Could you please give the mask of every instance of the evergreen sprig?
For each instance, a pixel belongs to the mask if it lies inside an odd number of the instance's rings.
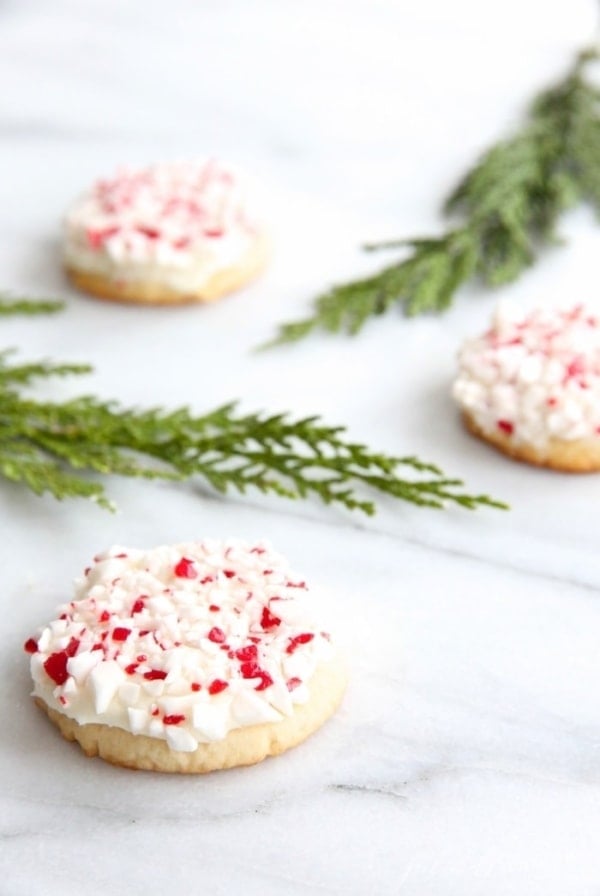
[[[404,248],[408,254],[371,276],[332,287],[315,300],[312,314],[301,320],[283,324],[269,346],[297,341],[316,330],[356,334],[369,318],[385,313],[393,305],[400,304],[407,315],[444,311],[452,302],[459,287],[474,277],[491,287],[511,282],[535,261],[541,247],[556,242],[556,226],[562,212],[583,199],[600,210],[600,91],[585,76],[585,66],[599,55],[593,49],[580,54],[565,80],[536,97],[520,132],[490,149],[449,196],[443,208],[447,214],[462,216],[462,223],[439,236],[367,245],[365,249]]]
[[[0,354],[0,477],[26,486],[38,495],[49,493],[59,500],[83,496],[111,509],[102,480],[93,474],[181,480],[197,476],[218,492],[256,490],[292,499],[315,496],[325,503],[373,514],[376,508],[368,492],[389,496],[422,506],[441,507],[448,501],[472,510],[480,505],[505,507],[486,495],[467,495],[460,480],[447,478],[436,466],[425,464],[413,457],[392,457],[346,439],[344,427],[327,426],[317,417],[293,419],[287,414],[241,413],[233,403],[196,417],[185,407],[170,412],[157,408],[142,410],[122,408],[119,404],[85,396],[62,402],[46,402],[30,397],[29,388],[35,379],[67,374],[83,374],[91,369],[86,365],[44,363],[14,364],[8,351]]]
[[[63,309],[65,304],[62,300],[54,299],[32,299],[28,297],[17,296],[4,292],[0,291],[0,316],[31,315],[54,313]]]

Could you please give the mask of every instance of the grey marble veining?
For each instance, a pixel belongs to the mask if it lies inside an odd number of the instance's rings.
[[[511,513],[430,512],[383,501],[376,518],[366,519],[308,503],[288,505],[259,497],[217,499],[198,486],[110,481],[120,512],[113,517],[85,504],[58,505],[3,485],[0,508],[3,614],[0,624],[0,896],[130,896],[132,892],[342,896],[593,896],[600,891],[600,651],[599,479],[555,475],[509,463],[466,436],[448,397],[458,343],[484,325],[497,297],[470,289],[444,318],[376,321],[354,342],[321,337],[281,352],[252,354],[279,321],[304,313],[308,298],[329,282],[371,269],[374,261],[356,248],[366,239],[437,230],[439,197],[479,150],[510,125],[535,86],[553,77],[595,28],[593,0],[549,4],[540,2],[403,4],[387,0],[192,3],[33,1],[0,3],[0,161],[0,262],[6,287],[68,296],[67,313],[44,321],[2,321],[3,345],[19,345],[26,356],[92,361],[96,371],[85,381],[56,383],[46,392],[61,397],[91,391],[129,403],[189,404],[201,411],[238,396],[243,407],[315,413],[348,425],[353,436],[395,454],[417,453],[512,505]],[[32,704],[22,642],[65,596],[90,555],[110,543],[150,545],[197,535],[267,537],[323,592],[323,608],[337,623],[351,659],[353,679],[337,716],[299,749],[253,768],[191,779],[127,772],[87,758],[63,741]],[[208,152],[235,159],[260,181],[276,241],[273,263],[261,283],[211,308],[150,310],[115,307],[78,296],[67,288],[57,262],[58,221],[67,202],[92,178],[119,164]],[[599,232],[586,212],[575,212],[564,223],[568,245],[550,253],[509,292],[525,304],[570,295],[593,301],[598,292]]]

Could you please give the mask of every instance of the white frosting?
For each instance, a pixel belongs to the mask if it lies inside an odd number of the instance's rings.
[[[486,433],[503,432],[517,441],[543,447],[550,440],[570,440],[598,438],[600,434],[600,320],[595,313],[581,304],[567,308],[540,308],[528,313],[504,302],[497,308],[491,329],[481,336],[467,340],[459,354],[459,373],[453,388],[454,398]]]
[[[233,540],[225,542],[205,541],[143,550],[114,547],[97,558],[77,585],[75,599],[58,608],[57,617],[24,645],[30,654],[35,696],[41,697],[47,705],[82,724],[99,723],[166,740],[173,750],[194,751],[200,743],[223,739],[234,728],[280,720],[309,698],[310,680],[318,664],[332,657],[331,637],[316,626],[309,610],[306,585],[292,576],[284,559],[264,544],[249,545]]]
[[[200,289],[214,273],[239,261],[255,240],[260,229],[248,208],[247,191],[238,173],[231,167],[210,161],[164,163],[138,170],[121,169],[113,178],[98,181],[70,207],[65,218],[64,258],[68,266],[111,278],[157,282],[179,291]]]

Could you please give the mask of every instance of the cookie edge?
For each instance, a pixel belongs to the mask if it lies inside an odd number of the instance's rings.
[[[215,271],[199,289],[190,291],[177,290],[156,281],[149,280],[118,280],[118,266],[115,267],[115,277],[110,277],[65,263],[64,268],[67,277],[77,289],[87,294],[104,300],[127,304],[153,305],[157,306],[211,303],[246,286],[260,275],[266,267],[270,254],[270,244],[265,234],[257,236],[247,250],[236,263]]]
[[[462,419],[467,430],[474,436],[488,443],[507,456],[515,460],[537,466],[551,469],[558,472],[581,473],[600,472],[600,440],[581,439],[571,441],[552,439],[540,447],[527,443],[515,441],[511,436],[502,432],[489,432],[479,425],[472,414],[463,410]]]
[[[278,721],[234,729],[222,740],[199,745],[196,751],[190,753],[171,750],[165,740],[141,735],[135,735],[124,729],[93,723],[80,725],[77,721],[49,707],[41,697],[34,697],[34,702],[44,711],[66,740],[77,742],[87,757],[98,756],[111,764],[130,769],[189,774],[200,774],[230,768],[255,764],[271,756],[276,756],[299,744],[320,728],[333,714],[340,704],[346,689],[348,676],[343,658],[339,655],[319,666],[308,683],[310,696],[306,703],[295,706],[293,714]]]

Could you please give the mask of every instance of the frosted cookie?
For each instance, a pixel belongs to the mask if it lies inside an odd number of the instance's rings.
[[[261,271],[267,260],[267,241],[263,230],[249,207],[243,182],[235,170],[212,160],[208,161],[163,163],[138,170],[121,170],[112,178],[99,180],[71,206],[66,215],[64,229],[64,264],[68,275],[77,288],[97,296],[118,301],[160,304],[212,301],[245,285]]]
[[[263,544],[205,541],[145,550],[114,548],[99,556],[76,585],[75,599],[59,607],[57,617],[24,644],[30,656],[34,698],[68,740],[76,740],[88,756],[98,755],[112,763],[136,769],[196,773],[255,763],[300,743],[327,720],[341,700],[346,681],[344,666],[328,635],[311,618],[306,584],[292,576],[284,559]]]
[[[462,409],[465,423],[470,431],[514,458],[563,471],[584,472],[600,470],[600,317],[580,304],[567,308],[542,308],[527,312],[504,304],[498,307],[491,328],[481,336],[467,340],[459,354],[459,372],[452,393]]]

